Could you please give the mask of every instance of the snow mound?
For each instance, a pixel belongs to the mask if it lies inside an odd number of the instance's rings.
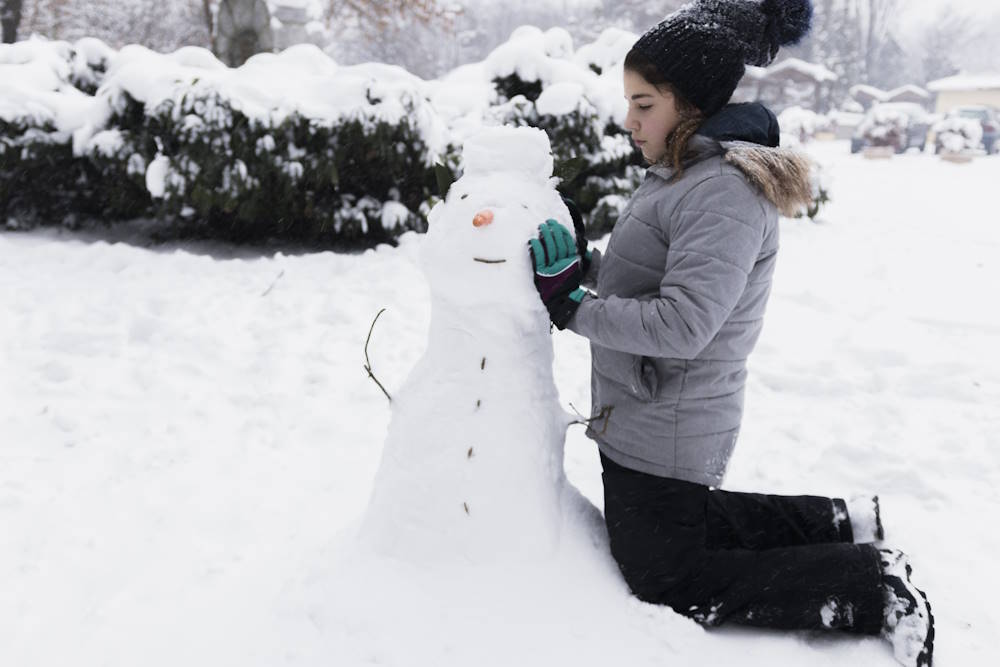
[[[473,176],[486,174],[497,171],[511,171],[522,172],[530,177],[544,180],[552,175],[553,161],[547,136],[543,130],[531,128],[495,127],[486,129],[466,140],[463,146],[464,166],[465,173]]]

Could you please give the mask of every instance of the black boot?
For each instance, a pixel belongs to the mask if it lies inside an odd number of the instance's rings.
[[[914,586],[910,580],[911,569],[906,555],[897,550],[880,550],[883,570],[883,585],[885,589],[885,612],[882,635],[892,643],[896,660],[908,667],[930,667],[932,662],[934,635],[934,619],[926,595]]]

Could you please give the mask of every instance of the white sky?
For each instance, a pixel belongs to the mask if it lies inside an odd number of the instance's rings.
[[[908,26],[925,22],[942,10],[946,8],[954,12],[985,16],[1000,13],[1000,1],[996,0],[901,0],[900,11],[905,13],[900,18],[903,25]]]

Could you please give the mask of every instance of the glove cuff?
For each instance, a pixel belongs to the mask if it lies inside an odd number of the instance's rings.
[[[583,300],[587,293],[583,288],[577,288],[570,293],[567,297],[559,299],[549,307],[551,322],[560,330],[564,330]]]

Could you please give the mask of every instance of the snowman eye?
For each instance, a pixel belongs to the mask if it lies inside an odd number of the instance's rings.
[[[461,195],[460,199],[464,200],[465,199],[469,196],[468,194],[464,194],[462,195]]]
[[[522,204],[522,207],[526,210],[530,209],[529,208],[526,204]]]

